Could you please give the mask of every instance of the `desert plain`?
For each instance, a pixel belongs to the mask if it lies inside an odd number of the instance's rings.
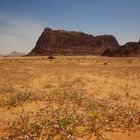
[[[140,58],[136,57],[128,57],[126,58],[122,57],[114,58],[94,56],[57,56],[53,59],[48,59],[48,57],[1,57],[0,60],[0,139],[3,140],[70,140],[140,140]]]

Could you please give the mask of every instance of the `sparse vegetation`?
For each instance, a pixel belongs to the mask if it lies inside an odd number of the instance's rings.
[[[1,140],[8,140],[12,139],[27,140],[64,140],[92,139],[93,134],[97,140],[106,140],[111,138],[106,134],[111,133],[117,133],[115,132],[130,134],[139,131],[140,127],[140,121],[139,98],[139,94],[131,94],[132,91],[139,91],[138,84],[135,84],[132,89],[129,82],[127,82],[127,86],[123,88],[118,85],[118,89],[114,91],[107,86],[108,94],[104,95],[101,94],[105,91],[101,84],[107,85],[107,81],[102,80],[100,81],[95,81],[96,75],[91,80],[91,75],[95,74],[90,69],[86,69],[87,74],[80,71],[77,73],[70,73],[69,69],[62,69],[69,73],[63,73],[56,67],[54,63],[50,64],[52,62],[42,59],[36,58],[35,62],[30,57],[30,61],[24,57],[25,65],[29,66],[28,62],[33,61],[34,65],[30,67],[24,69],[29,71],[25,73],[28,75],[24,75],[27,81],[23,81],[18,77],[22,76],[14,73],[12,73],[11,77],[6,77],[7,74],[3,67],[2,72],[6,74],[1,77],[0,96],[0,109],[4,109],[11,116],[5,117],[3,111],[0,120],[0,130]],[[71,69],[80,67],[82,71],[81,65],[85,66],[85,61],[90,62],[90,64],[95,62],[95,59],[83,58],[79,59],[74,58],[74,60],[78,60],[72,65]],[[39,64],[40,63],[48,63],[50,70]],[[99,72],[101,76],[107,76],[102,70]],[[73,60],[70,60],[68,65],[66,61],[66,67],[70,68],[69,66]],[[18,72],[19,74],[24,70],[22,65]],[[6,67],[10,67],[11,63],[15,61],[13,60],[9,64],[5,63]],[[97,70],[100,65],[102,69],[103,65],[98,64],[96,59]],[[77,61],[81,61],[82,59],[82,63],[77,66]],[[15,84],[9,84],[8,78]],[[62,63],[59,59],[59,66],[60,64],[65,68]],[[90,84],[91,95],[88,88]],[[34,73],[31,76],[31,69]],[[46,71],[49,73],[49,77],[47,76]],[[108,60],[110,65],[112,60]],[[13,66],[10,70],[14,71]],[[43,73],[38,73],[37,69],[38,70]],[[0,65],[5,66],[1,62]],[[114,77],[118,74],[114,73]],[[95,85],[99,87],[98,90]],[[129,92],[128,96],[125,94]],[[43,78],[41,76],[45,74]],[[81,74],[78,76],[75,74]],[[102,93],[96,93],[97,91]],[[117,93],[118,91],[123,93]],[[89,77],[89,72],[91,74]],[[127,72],[127,77],[129,74]],[[129,89],[130,89],[131,88],[131,93]],[[9,61],[3,60],[7,62]]]
[[[46,102],[46,106],[44,108],[40,108],[35,112],[25,112],[23,108],[21,113],[18,116],[16,120],[8,122],[8,129],[7,127],[8,134],[8,138],[17,139],[46,139],[52,138],[59,137],[59,139],[70,139],[81,138],[93,132],[98,139],[105,139],[105,132],[108,131],[115,132],[122,131],[126,132],[127,131],[135,131],[139,129],[139,112],[136,107],[136,106],[130,103],[129,105],[123,106],[120,101],[112,101],[110,98],[102,99],[89,98],[75,92],[70,92],[63,90],[54,91],[44,95],[47,97],[42,101]],[[12,98],[12,104],[7,104],[13,106],[13,102],[15,101],[15,106],[18,103],[22,103],[27,99],[32,99],[31,94],[26,94],[29,96],[19,96],[19,94],[15,94],[17,95]],[[78,127],[82,127],[83,129],[81,133],[79,132]]]

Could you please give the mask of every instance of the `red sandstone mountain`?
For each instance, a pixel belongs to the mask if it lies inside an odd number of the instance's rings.
[[[125,45],[118,47],[120,48],[114,49],[107,49],[102,55],[102,56],[117,57],[140,57],[140,41],[138,42],[131,42],[125,44]]]
[[[43,32],[39,38],[37,42],[35,47],[33,49],[28,55],[69,55],[101,55],[106,49],[117,48],[119,47],[119,45],[116,39],[112,35],[108,35],[96,36],[91,35],[80,32],[71,31],[59,30],[53,30],[49,28],[45,28]]]

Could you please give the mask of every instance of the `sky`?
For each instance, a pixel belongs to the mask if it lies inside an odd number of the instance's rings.
[[[95,36],[97,35],[110,34],[115,36],[118,41],[121,45],[127,42],[132,41],[138,41],[140,36],[140,0],[0,0],[0,54],[7,54],[16,51],[28,53],[33,49],[38,39],[45,27],[49,27],[55,29],[63,29],[68,30],[81,31]]]

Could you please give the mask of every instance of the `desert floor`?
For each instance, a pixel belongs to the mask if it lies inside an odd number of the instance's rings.
[[[64,140],[68,139],[81,140],[101,140],[105,139],[112,140],[140,140],[140,58],[119,58],[97,57],[88,56],[70,57],[66,56],[64,57],[55,57],[55,59],[47,59],[47,57],[14,57],[16,58],[4,57],[0,58],[0,139],[5,140],[9,139],[26,140],[53,140]]]

